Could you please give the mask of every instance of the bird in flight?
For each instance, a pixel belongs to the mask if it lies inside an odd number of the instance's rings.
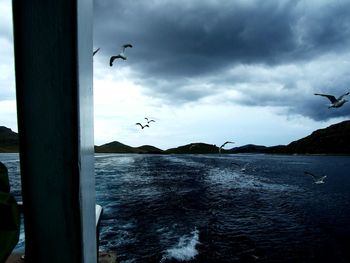
[[[118,55],[114,56],[111,56],[110,61],[110,66],[114,65],[113,64],[113,61],[116,59],[120,58],[121,59],[126,60],[127,58],[125,54],[125,50],[126,48],[130,48],[134,47],[130,44],[125,44],[122,46],[122,50]]]
[[[139,125],[143,130],[145,127],[149,127],[149,125],[148,124],[144,125],[143,125],[140,123],[136,123],[136,125]]]
[[[324,176],[318,177],[315,175],[309,172],[305,171],[304,170],[304,174],[311,176],[313,179],[315,184],[321,184],[325,183],[324,180],[327,176],[326,175]]]
[[[148,125],[150,122],[155,122],[155,120],[151,119],[150,121],[146,116],[145,118],[147,122]]]
[[[221,155],[221,151],[226,144],[232,143],[232,144],[235,142],[227,141],[219,147],[219,152]]]
[[[93,52],[93,56],[101,49],[99,48],[98,48],[94,51]]]
[[[346,93],[337,98],[334,97],[336,96],[331,95],[315,93],[314,95],[317,95],[325,97],[329,99],[331,103],[328,108],[338,108],[344,105],[344,104],[349,101],[343,98],[348,95],[349,95],[349,92]]]

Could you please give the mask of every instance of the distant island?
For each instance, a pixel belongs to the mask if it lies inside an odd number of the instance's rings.
[[[344,121],[322,129],[316,130],[310,135],[298,140],[292,142],[287,145],[282,145],[267,147],[266,146],[250,144],[239,147],[234,147],[230,149],[221,151],[222,154],[253,153],[284,154],[325,154],[346,155],[350,155],[350,121]],[[145,145],[137,147],[132,147],[121,143],[117,141],[115,141],[98,146],[95,146],[95,153],[123,153],[146,154],[219,154],[219,147],[215,145],[203,143],[201,142],[189,144],[165,150],[149,145]],[[14,152],[18,152],[19,146],[18,134],[6,127],[0,125],[0,152],[7,153]]]
[[[144,145],[139,147],[132,147],[121,143],[116,141],[111,142],[100,146],[95,146],[95,152],[98,153],[136,153],[141,154],[145,153],[152,154],[159,154],[164,152],[164,151],[156,147],[148,145]]]
[[[19,143],[18,134],[10,129],[6,127],[2,126],[0,126],[0,152],[5,153],[19,152],[18,151],[19,147]]]

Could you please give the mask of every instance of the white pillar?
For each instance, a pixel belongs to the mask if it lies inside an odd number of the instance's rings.
[[[13,0],[13,10],[15,54],[16,87],[22,186],[25,222],[26,248],[26,262],[44,263],[96,262],[95,193],[93,142],[93,105],[92,82],[92,0],[35,0],[29,1]]]

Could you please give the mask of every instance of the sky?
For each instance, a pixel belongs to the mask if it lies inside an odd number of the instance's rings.
[[[308,135],[313,131],[350,118],[350,102],[337,109],[328,109],[329,100],[313,94],[318,92],[338,96],[350,91],[350,1],[337,0],[331,1],[312,0],[306,1],[256,0],[148,0],[94,0],[93,43],[94,49],[101,48],[93,58],[94,110],[95,145],[116,141],[133,146],[150,145],[165,149],[195,142],[202,142],[219,145],[228,140],[236,142],[234,146],[241,146],[249,143],[269,146],[289,143]],[[11,4],[10,0],[0,0],[0,15],[2,22],[0,28],[0,126],[6,126],[17,132]],[[113,66],[109,67],[109,57],[119,54],[122,44],[132,43],[132,48],[126,49],[127,60],[115,60]],[[145,123],[145,117],[154,119],[149,128],[142,129],[134,123]]]

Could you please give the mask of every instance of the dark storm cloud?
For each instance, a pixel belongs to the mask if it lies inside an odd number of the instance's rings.
[[[339,117],[349,117],[350,115],[350,107],[349,103],[345,104],[343,107],[335,109],[335,108],[328,109],[328,101],[315,98],[311,98],[306,101],[304,101],[297,106],[299,106],[303,108],[301,110],[297,108],[291,108],[290,111],[291,113],[300,114],[300,112],[302,112],[304,116],[308,116],[313,119],[317,121],[321,121]]]
[[[287,55],[293,52],[296,46],[294,39],[291,24],[295,23],[294,7],[292,3],[281,6],[263,3],[253,7],[247,7],[231,4],[220,5],[200,4],[195,5],[167,4],[148,4],[132,1],[112,1],[104,6],[96,1],[95,38],[96,46],[107,45],[106,48],[110,53],[119,52],[118,44],[130,41],[134,43],[135,49],[131,51],[133,55],[131,63],[142,72],[153,76],[174,77],[190,77],[194,75],[207,74],[213,72],[217,72],[233,63],[249,63],[260,62],[273,63],[280,59],[282,54]]]
[[[95,0],[94,47],[101,47],[101,55],[106,61],[108,67],[108,57],[119,52],[121,44],[131,42],[135,47],[131,50],[127,50],[129,58],[127,63],[133,69],[135,80],[158,96],[180,102],[193,101],[217,92],[221,88],[201,89],[190,84],[189,80],[205,78],[215,75],[219,80],[216,85],[227,85],[225,73],[228,69],[241,64],[252,65],[257,64],[271,67],[286,64],[309,61],[328,53],[346,52],[350,43],[350,17],[347,12],[350,8],[350,1],[331,1],[323,3],[307,1],[194,1],[129,1]],[[291,107],[290,111],[295,111],[318,120],[322,115],[315,109],[311,112],[294,106],[294,99],[284,98],[284,104]],[[256,95],[239,102],[248,105],[265,105]],[[286,90],[295,88],[295,78],[283,79]],[[270,100],[270,105],[280,104],[275,100]],[[233,83],[243,81],[237,76]],[[277,93],[274,97],[285,95]],[[243,82],[249,83],[249,78]]]
[[[133,59],[128,62],[137,67],[140,71],[153,76],[190,76],[218,71],[234,63],[284,63],[289,60],[302,59],[307,59],[329,49],[341,49],[344,44],[349,43],[350,25],[350,19],[347,12],[350,8],[350,3],[332,3],[309,10],[304,10],[302,4],[298,1],[267,1],[257,1],[253,4],[246,4],[235,1],[217,1],[213,2],[197,1],[178,2],[174,1],[95,1],[94,41],[96,46],[103,46],[107,52],[111,54],[119,52],[119,47],[122,43],[131,42],[135,45],[135,49],[131,51]]]

